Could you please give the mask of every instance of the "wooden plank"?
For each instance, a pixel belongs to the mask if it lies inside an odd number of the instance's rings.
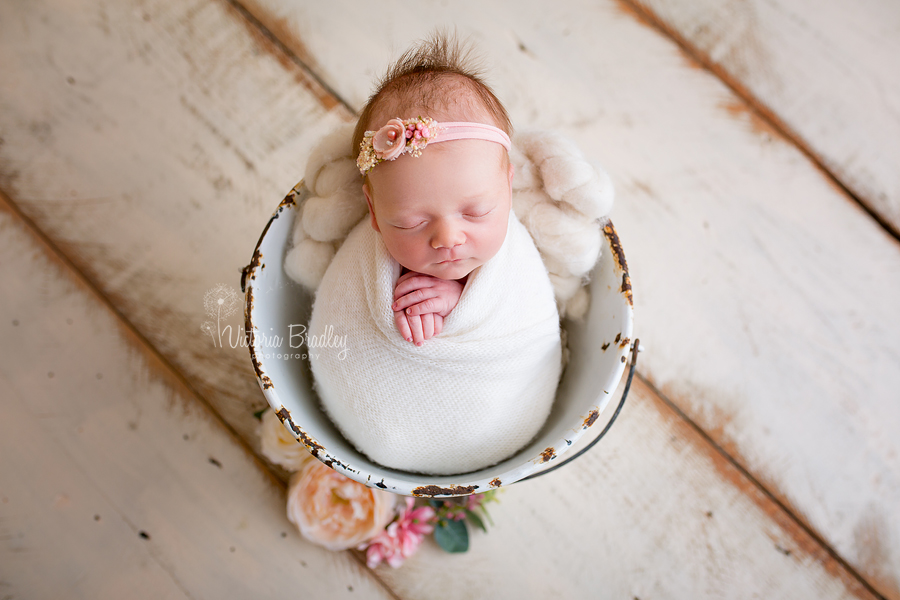
[[[253,440],[252,410],[261,401],[242,349],[214,348],[198,327],[205,319],[202,294],[219,282],[235,281],[271,208],[298,177],[312,141],[347,115],[340,107],[328,108],[303,70],[280,58],[264,38],[254,37],[238,17],[218,3],[196,0],[182,3],[88,4],[75,11],[48,1],[2,8],[0,44],[18,91],[1,95],[5,110],[0,115],[6,143],[0,147],[0,187],[9,190],[17,204],[83,269],[123,315],[214,405],[241,435]],[[681,60],[670,47],[611,8],[592,9],[592,22],[578,6],[562,5],[550,23],[568,23],[583,39],[590,27],[612,28],[617,45],[650,49],[634,58],[639,64],[611,64],[610,75],[621,87],[607,89],[591,78],[570,89],[583,64],[571,60],[572,48],[527,29],[482,38],[506,44],[509,63],[498,70],[518,117],[543,125],[585,123],[578,142],[596,153],[597,117],[597,97],[609,98],[603,122],[617,155],[596,154],[616,173],[633,174],[647,168],[645,143],[655,143],[673,118],[673,108],[645,124],[632,120],[658,109],[644,94],[683,75]],[[636,534],[612,520],[609,524],[610,539],[625,540],[634,565],[627,585],[650,578],[662,585],[694,559],[709,567],[695,583],[678,580],[672,589],[705,589],[700,597],[712,597],[732,578],[768,584],[764,574],[771,564],[751,553],[733,555],[738,575],[716,571],[715,558],[690,551],[698,541],[680,531],[667,537],[669,522],[653,521],[652,544],[664,539],[671,546],[642,565],[649,533]],[[688,515],[696,492],[714,486],[724,498],[750,496],[747,490],[730,491],[729,479],[707,466],[688,469],[677,452],[666,455],[687,482],[683,495],[641,504],[642,484],[636,479],[611,491],[635,505],[632,522],[661,510],[671,515]],[[775,595],[817,588],[826,596],[865,595],[844,568],[828,562],[828,553],[814,543],[792,555]],[[316,51],[326,56],[360,61],[352,68],[383,68],[389,44],[370,25],[335,4],[330,41]],[[444,593],[465,593],[472,582],[491,583],[490,571],[504,572],[504,583],[515,587],[522,573],[504,550],[478,565],[469,578],[440,576],[456,558],[443,556],[429,565],[427,554],[398,573],[411,591],[433,577],[447,583]],[[554,546],[560,535],[556,517],[530,519],[515,542],[523,548],[553,548],[555,565],[580,564],[596,549],[580,536],[570,546]],[[774,509],[746,520],[731,517],[726,528],[710,532],[709,543],[731,545],[718,537],[748,541],[748,547],[762,548],[760,532],[780,531],[784,513]],[[641,214],[631,216],[625,239],[627,252],[654,239],[671,239],[671,232],[657,214],[646,231],[635,225]],[[567,497],[572,514],[589,514],[603,482],[590,480],[582,493]],[[686,106],[711,85],[706,75],[689,71],[691,78],[674,86]],[[562,499],[541,488],[523,486],[548,515]],[[759,152],[725,111],[714,124],[728,133],[738,129],[745,153]],[[568,571],[562,567],[542,577],[536,562],[529,578],[542,590]],[[570,584],[584,595],[595,592],[597,580],[581,578]],[[644,453],[645,439],[626,435],[629,456]],[[635,429],[660,435],[647,417],[640,417]],[[702,180],[682,182],[693,191],[705,189]],[[628,85],[629,78],[646,71],[648,80]],[[411,32],[423,33],[429,26],[413,21]],[[368,76],[356,74],[360,91],[367,87]],[[347,30],[333,25],[343,10]],[[437,21],[443,14],[409,11]],[[656,306],[644,304],[637,309],[647,316]],[[490,539],[502,540],[506,529],[497,529]],[[671,217],[672,232],[685,223]],[[614,560],[602,566],[610,574],[616,567]],[[666,478],[652,480],[664,487]]]
[[[220,283],[239,290],[240,269],[248,263],[261,229],[281,197],[300,179],[309,148],[347,112],[225,3],[210,1],[101,2],[103,1],[3,3],[0,9],[0,32],[3,80],[0,158],[0,186],[59,246],[158,350],[191,379],[191,383],[246,440],[254,439],[252,412],[263,405],[245,348],[217,347],[199,329],[207,317],[203,308],[204,293]],[[242,321],[237,313],[226,322],[236,345]]]
[[[648,347],[641,371],[662,391],[887,596],[900,599],[900,442],[891,432],[900,428],[900,369],[900,324],[895,307],[900,296],[900,245],[827,178],[793,144],[759,119],[726,87],[618,3],[564,3],[527,10],[509,5],[466,2],[449,7],[401,5],[404,27],[394,27],[392,15],[343,3],[321,6],[270,0],[251,0],[249,10],[276,32],[314,67],[320,78],[353,106],[358,108],[389,59],[437,25],[452,21],[489,56],[493,83],[519,127],[551,127],[567,131],[589,155],[609,169],[620,193],[614,219],[622,235],[635,283],[636,330]],[[354,43],[334,43],[337,32]]]
[[[873,597],[830,556],[726,460],[716,452],[682,418],[664,405],[643,383],[637,382],[620,419],[605,439],[576,462],[542,478],[512,486],[501,493],[501,505],[491,505],[494,524],[487,535],[475,533],[468,554],[451,558],[431,544],[399,571],[379,567],[378,574],[403,598],[431,598],[441,596],[441,590],[454,590],[454,596],[481,598],[488,587],[498,598],[830,598]]]
[[[807,0],[749,1],[745,2],[632,0],[644,17],[662,27],[730,84],[793,137],[896,234],[900,236],[900,98],[900,70],[896,64],[900,52],[900,4],[886,0],[865,0],[851,6],[838,1],[814,2]]]
[[[118,319],[92,291],[38,242],[0,196],[0,309],[3,315],[0,325],[0,463],[0,592],[3,598],[281,598],[295,596],[299,588],[313,598],[388,598],[392,597],[352,554],[327,552],[304,541],[286,518],[284,488]]]

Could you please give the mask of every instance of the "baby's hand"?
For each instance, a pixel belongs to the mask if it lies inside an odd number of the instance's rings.
[[[442,331],[443,319],[456,307],[462,292],[463,284],[454,280],[445,280],[414,272],[408,272],[399,278],[394,293],[394,302],[392,306],[398,330],[404,338],[419,345]]]
[[[419,346],[432,337],[441,333],[443,324],[443,317],[435,313],[428,313],[423,315],[407,316],[403,310],[394,312],[395,319],[395,323],[400,333],[407,341],[412,342]]]

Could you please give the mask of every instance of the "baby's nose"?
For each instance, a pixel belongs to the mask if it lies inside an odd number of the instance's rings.
[[[465,234],[457,227],[448,223],[440,223],[436,228],[432,237],[431,244],[433,249],[452,248],[465,243]]]

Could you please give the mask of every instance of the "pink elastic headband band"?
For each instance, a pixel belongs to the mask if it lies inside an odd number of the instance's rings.
[[[503,146],[507,151],[511,151],[511,142],[509,137],[505,132],[498,128],[487,124],[464,122],[450,122],[446,123],[437,123],[440,128],[437,135],[432,141],[432,143],[465,139],[478,139],[497,143]]]
[[[427,117],[418,117],[413,119],[402,120],[398,118],[391,119],[387,124],[377,131],[366,131],[360,146],[360,152],[356,163],[363,176],[376,165],[386,160],[394,160],[403,154],[411,154],[417,158],[428,144],[466,139],[476,139],[498,143],[508,151],[512,148],[509,136],[499,128],[486,124],[470,122],[447,122],[441,123]]]

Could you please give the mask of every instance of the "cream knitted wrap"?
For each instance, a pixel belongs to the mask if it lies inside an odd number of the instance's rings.
[[[390,306],[400,269],[366,219],[355,227],[338,251],[318,287],[309,330],[310,335],[346,336],[344,357],[336,348],[323,348],[310,357],[318,393],[329,416],[351,443],[379,464],[396,469],[440,475],[465,473],[489,466],[511,456],[533,438],[546,420],[553,402],[561,368],[559,318],[547,270],[526,229],[511,212],[506,240],[496,256],[471,274],[457,306],[445,320],[442,333],[419,347],[403,339],[397,331]]]

